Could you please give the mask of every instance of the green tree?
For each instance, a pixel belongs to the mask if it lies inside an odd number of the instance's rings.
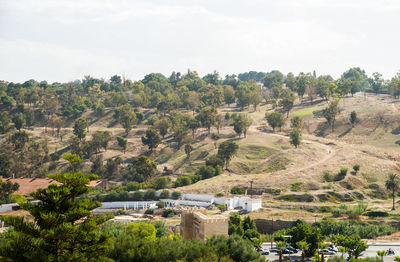
[[[389,175],[385,183],[386,189],[391,191],[392,195],[393,203],[392,210],[395,210],[395,199],[396,193],[399,189],[400,183],[398,176],[395,174],[389,174]]]
[[[368,245],[357,235],[353,235],[355,234],[349,236],[337,235],[335,241],[336,244],[343,247],[347,249],[349,259],[353,257],[357,259],[368,247]]]
[[[287,89],[284,90],[287,92],[283,92],[282,96],[283,96],[279,103],[280,107],[281,105],[283,109],[286,113],[288,119],[289,114],[293,107],[295,102],[296,98],[295,94],[291,91]]]
[[[380,257],[382,262],[385,260],[383,258],[386,254],[387,256],[387,251],[385,250],[379,250],[378,252],[377,250],[377,255]]]
[[[73,133],[78,137],[81,142],[86,136],[86,131],[88,127],[88,123],[86,119],[84,118],[79,118],[74,122]]]
[[[323,109],[322,113],[324,117],[327,121],[330,126],[331,126],[333,132],[334,130],[334,126],[336,119],[337,114],[338,116],[339,110],[339,100],[335,100],[335,101],[329,103],[328,107],[324,109]]]
[[[296,147],[297,148],[301,143],[302,138],[302,134],[301,130],[300,130],[296,128],[292,130],[289,135],[290,137],[290,143]]]
[[[368,80],[371,86],[373,91],[377,94],[380,92],[384,84],[384,79],[382,78],[382,74],[379,73],[379,72],[375,72],[372,74],[372,78],[369,78]]]
[[[53,184],[43,189],[39,189],[30,195],[35,199],[39,200],[39,202],[25,202],[20,204],[23,209],[29,212],[35,221],[26,221],[24,217],[17,217],[11,216],[0,218],[15,229],[5,234],[7,240],[6,245],[0,247],[0,259],[7,261],[23,262],[30,261],[111,261],[104,256],[111,243],[110,233],[97,233],[97,227],[112,217],[111,215],[99,215],[93,216],[90,211],[102,205],[98,202],[87,199],[76,200],[80,196],[86,193],[90,190],[86,185],[92,180],[97,179],[97,175],[86,175],[79,172],[74,174],[59,174],[49,175],[49,177],[59,182],[60,185]]]
[[[143,138],[142,136],[141,138],[143,145],[148,146],[148,148],[150,149],[151,153],[155,147],[156,149],[161,142],[161,139],[159,135],[154,129],[150,128],[146,130],[146,134]]]
[[[159,131],[159,132],[163,139],[167,133],[168,135],[168,131],[170,127],[170,122],[168,118],[162,118],[154,123],[154,128]]]
[[[305,252],[309,249],[310,245],[306,241],[302,240],[303,241],[298,241],[296,244],[297,246],[302,252],[301,262],[304,262],[305,260]]]
[[[22,113],[19,113],[15,114],[12,120],[14,124],[16,129],[19,130],[23,128],[24,128],[25,124],[26,124],[25,115]]]
[[[354,126],[357,122],[358,121],[357,114],[355,111],[352,111],[350,114],[350,121],[352,125],[353,128]]]
[[[304,122],[302,117],[300,116],[294,116],[291,120],[291,126],[293,129],[297,129],[302,130],[303,128]]]
[[[29,141],[30,140],[29,135],[27,132],[23,131],[18,131],[12,134],[10,142],[15,146],[13,147],[18,150],[20,149],[23,149],[25,146]]]
[[[244,136],[245,137],[246,137],[248,128],[251,126],[252,120],[247,114],[238,114],[238,115],[234,117],[234,121],[233,123],[234,131],[238,134],[239,138],[243,132]]]
[[[147,182],[148,180],[154,176],[157,170],[157,166],[155,162],[149,159],[145,156],[141,156],[134,158],[128,166],[126,171],[124,175],[125,179],[129,181],[143,182]]]
[[[282,249],[286,247],[286,242],[282,241],[278,241],[277,243],[277,247],[279,250],[279,262],[282,262],[282,258],[283,254],[282,253]]]
[[[11,181],[3,182],[0,178],[0,204],[6,204],[11,202],[11,195],[19,189],[19,184],[17,183],[12,183]]]
[[[187,157],[187,159],[190,159],[190,155],[194,148],[193,147],[191,144],[186,144],[184,149],[185,151],[185,153]]]
[[[9,117],[9,115],[7,111],[2,111],[4,112],[0,112],[0,132],[4,134],[8,129],[10,125],[11,121]]]
[[[273,131],[274,132],[276,131],[274,130],[278,127],[281,129],[284,124],[285,124],[285,120],[284,115],[278,112],[273,112],[271,113],[266,113],[266,115],[265,117],[269,125],[272,127]]]
[[[126,138],[119,136],[117,136],[117,140],[118,146],[119,146],[123,149],[124,155],[125,153],[127,148],[127,144],[128,142]]]
[[[232,86],[226,86],[224,90],[224,100],[227,105],[228,105],[228,107],[235,102],[235,92]]]
[[[238,144],[234,142],[230,141],[223,141],[219,146],[218,150],[218,154],[225,163],[225,168],[228,169],[228,166],[230,161],[237,152],[239,148]]]
[[[275,87],[281,88],[284,82],[284,76],[281,72],[277,70],[274,70],[270,72],[266,74],[266,75],[262,80],[263,83],[266,88],[271,89]]]
[[[114,116],[115,119],[121,124],[125,131],[126,135],[128,135],[131,130],[132,130],[133,126],[137,121],[137,119],[136,115],[132,110],[132,108],[130,104],[126,104],[116,109]]]
[[[208,132],[208,135],[210,135],[210,131],[212,126],[215,124],[217,112],[215,108],[209,107],[207,107],[200,111],[200,112],[196,117],[197,120],[201,123],[202,127],[203,127],[207,128]]]

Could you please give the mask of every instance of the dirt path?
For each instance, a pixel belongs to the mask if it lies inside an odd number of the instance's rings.
[[[326,144],[316,141],[311,140],[303,139],[303,143],[310,144],[315,144],[320,146],[326,149],[327,153],[325,157],[318,161],[301,168],[298,168],[294,170],[290,170],[289,172],[286,172],[286,174],[292,174],[295,172],[300,172],[314,167],[324,163],[330,159],[335,155],[336,151],[334,148]],[[250,126],[249,128],[249,132],[256,133],[262,135],[266,135],[278,137],[283,138],[288,138],[288,136],[274,133],[267,133],[260,130],[262,126]]]

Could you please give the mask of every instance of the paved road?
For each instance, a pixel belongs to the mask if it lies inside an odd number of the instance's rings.
[[[390,248],[394,251],[396,256],[400,256],[400,243],[383,243],[381,244],[377,244],[369,245],[369,248],[364,252],[363,253],[363,257],[373,257],[377,256],[377,251],[383,250],[387,250]],[[273,252],[269,254],[271,255],[265,256],[267,260],[274,261],[278,261],[279,259],[279,254]],[[290,254],[291,261],[301,261],[301,254],[299,251],[299,253],[291,255]],[[385,262],[390,262],[394,261],[394,256],[392,255],[390,256],[385,256],[384,259]],[[289,255],[284,255],[284,260],[288,260],[289,259]],[[338,253],[339,256],[342,253]],[[329,258],[329,256],[326,257]]]

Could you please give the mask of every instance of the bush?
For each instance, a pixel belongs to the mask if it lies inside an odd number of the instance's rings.
[[[296,192],[300,191],[300,186],[303,184],[300,182],[295,183],[291,184],[291,191]]]
[[[346,177],[348,170],[347,168],[341,168],[337,175],[336,176],[334,180],[336,181],[340,181],[344,179]]]
[[[148,190],[147,190],[144,195],[144,199],[147,200],[155,200],[156,198],[156,191],[152,189]]]
[[[192,184],[192,181],[190,177],[188,176],[179,176],[174,183],[174,186],[175,188],[178,187],[186,186]]]
[[[160,201],[156,204],[158,208],[164,208],[166,203],[162,201]]]
[[[162,189],[167,187],[169,180],[167,177],[159,177],[157,178],[151,182],[151,186],[155,189],[157,190]]]
[[[165,199],[170,197],[170,192],[167,190],[163,190],[160,194],[160,199]]]
[[[165,218],[171,217],[178,214],[178,212],[176,210],[172,209],[167,209],[163,211],[162,216]]]
[[[389,215],[389,213],[384,211],[369,211],[365,214],[369,217],[375,218],[376,217],[388,217]]]
[[[144,197],[144,193],[140,191],[135,191],[133,195],[133,200],[136,201],[142,201]]]
[[[224,195],[224,193],[222,192],[218,193],[214,196],[219,197],[223,197]]]
[[[127,191],[136,191],[140,189],[140,183],[133,181],[132,182],[128,182],[126,185],[126,187]]]
[[[145,212],[145,214],[150,214],[151,216],[154,212],[154,210],[152,209],[147,209]]]
[[[235,186],[231,188],[231,194],[243,194],[245,193],[245,189],[243,188],[238,187],[240,186]]]
[[[181,197],[181,193],[177,191],[176,191],[172,192],[171,198],[172,197],[174,199],[179,199]]]
[[[220,204],[215,206],[221,211],[226,211],[227,209],[227,205],[225,204]]]
[[[56,153],[58,152],[53,152],[55,153],[50,154],[50,159],[53,161],[58,161],[60,158],[60,154]]]
[[[382,224],[376,225],[353,221],[337,221],[331,218],[326,218],[316,224],[320,228],[322,235],[328,236],[331,235],[358,235],[364,239],[372,239],[384,235],[389,235],[397,231],[388,225]]]

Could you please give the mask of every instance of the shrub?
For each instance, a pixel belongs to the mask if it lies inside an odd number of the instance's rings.
[[[179,176],[174,183],[174,186],[175,188],[178,187],[186,186],[192,184],[192,181],[190,177],[188,176]]]
[[[336,176],[334,180],[337,181],[343,180],[346,177],[348,170],[347,168],[341,168],[337,175]]]
[[[132,182],[128,182],[126,185],[126,187],[127,191],[136,191],[140,189],[140,183],[133,181]]]
[[[172,192],[171,198],[172,197],[174,199],[179,199],[181,197],[181,193],[177,191],[176,191]]]
[[[221,211],[226,211],[227,209],[227,205],[225,204],[220,204],[215,206]]]
[[[171,197],[170,196],[170,192],[167,190],[163,190],[160,194],[160,198],[163,199]]]
[[[58,161],[60,158],[60,154],[56,153],[58,152],[53,152],[55,153],[50,154],[50,159],[53,161]]]
[[[152,189],[148,190],[147,190],[144,195],[144,199],[147,200],[155,200],[156,198],[156,191]]]
[[[157,190],[162,189],[167,187],[169,180],[167,177],[159,177],[157,178],[151,182],[151,186],[155,189]]]
[[[156,204],[158,208],[164,208],[165,206],[165,202],[161,201],[160,201]]]
[[[300,186],[303,184],[300,182],[295,183],[291,184],[291,191],[296,192],[300,191]]]
[[[384,211],[369,211],[365,214],[369,217],[373,217],[371,218],[378,217],[388,217],[389,215],[389,213]]]
[[[172,209],[167,209],[163,211],[162,216],[166,218],[171,217],[178,214],[178,212],[176,210]]]
[[[360,169],[360,165],[358,164],[356,164],[353,166],[354,174],[357,174]]]
[[[238,187],[240,186],[235,186],[231,188],[231,194],[243,194],[245,193],[245,189],[243,188]]]
[[[147,209],[145,212],[145,214],[153,214],[154,212],[154,210],[152,209]]]
[[[139,191],[135,191],[133,195],[133,200],[135,201],[139,201],[143,200],[144,195],[143,192]]]
[[[223,197],[224,195],[224,193],[222,192],[218,193],[214,196],[219,197]]]

